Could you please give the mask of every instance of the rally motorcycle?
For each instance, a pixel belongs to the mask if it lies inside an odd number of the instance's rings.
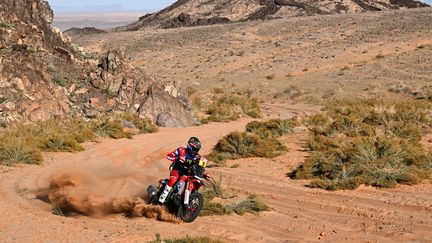
[[[187,223],[193,222],[199,215],[202,209],[204,202],[203,195],[198,190],[202,187],[206,187],[203,181],[204,179],[209,180],[211,175],[203,173],[207,164],[207,160],[204,159],[199,161],[196,165],[192,166],[190,176],[187,177],[184,183],[182,183],[178,180],[169,194],[164,204],[169,208],[171,212],[177,212],[177,216],[183,221]],[[159,198],[168,182],[168,179],[161,179],[159,182],[159,187],[157,188],[151,185],[147,188],[147,190],[149,197],[149,203],[155,205],[160,205]]]

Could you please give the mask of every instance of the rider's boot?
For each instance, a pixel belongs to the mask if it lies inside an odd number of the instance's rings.
[[[171,187],[167,185],[166,185],[163,192],[162,193],[159,198],[159,202],[163,204],[165,201],[168,195],[172,188],[173,187]]]

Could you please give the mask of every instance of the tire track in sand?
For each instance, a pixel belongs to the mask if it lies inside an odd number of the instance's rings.
[[[190,135],[200,136],[204,142],[203,154],[207,154],[219,138],[234,130],[242,130],[249,120],[241,120],[236,122],[211,124],[205,126],[179,129],[166,128],[155,134],[140,135],[131,140],[109,140],[90,146],[84,152],[72,154],[48,154],[44,166],[22,166],[14,168],[0,176],[0,212],[2,216],[0,220],[0,238],[9,241],[29,242],[66,241],[90,241],[107,242],[120,241],[139,242],[154,239],[155,233],[161,233],[163,237],[177,237],[185,235],[206,235],[231,241],[272,242],[295,241],[381,241],[385,242],[406,240],[421,241],[432,241],[432,187],[430,183],[411,187],[406,186],[391,190],[387,189],[383,190],[365,187],[352,191],[331,192],[303,187],[307,182],[290,180],[285,174],[303,159],[305,153],[300,146],[306,134],[295,134],[284,138],[290,150],[286,155],[273,159],[242,159],[228,164],[238,163],[240,168],[214,168],[208,169],[217,176],[221,172],[230,181],[229,187],[241,194],[256,193],[273,209],[258,216],[252,215],[239,216],[235,215],[223,216],[200,217],[192,224],[171,224],[143,218],[128,219],[121,215],[116,215],[99,218],[76,216],[69,218],[59,217],[51,214],[49,205],[34,198],[31,190],[42,186],[51,172],[66,165],[80,167],[87,164],[118,164],[133,163],[145,168],[148,175],[157,178],[167,176],[168,161],[164,159],[165,154],[176,147],[181,146]],[[125,183],[118,183],[113,186],[112,190],[124,190]]]

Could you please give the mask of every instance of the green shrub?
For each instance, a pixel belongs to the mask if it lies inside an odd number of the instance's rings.
[[[291,173],[291,177],[297,179],[314,179],[309,186],[330,190],[353,189],[363,184],[379,187],[392,188],[398,184],[415,184],[430,176],[431,171],[430,158],[421,147],[420,141],[424,132],[430,128],[432,104],[420,101],[410,101],[378,100],[373,99],[369,100],[339,100],[331,102],[325,107],[325,113],[314,115],[306,123],[311,131],[307,147],[312,151],[305,163]]]

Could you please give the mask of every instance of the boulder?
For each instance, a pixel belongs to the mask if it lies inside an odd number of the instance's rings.
[[[139,106],[138,111],[139,115],[143,117],[148,117],[150,118],[159,125],[165,127],[183,127],[198,124],[192,113],[189,109],[185,106],[176,98],[167,93],[162,86],[156,85],[152,85],[149,89],[146,95],[143,99]]]

